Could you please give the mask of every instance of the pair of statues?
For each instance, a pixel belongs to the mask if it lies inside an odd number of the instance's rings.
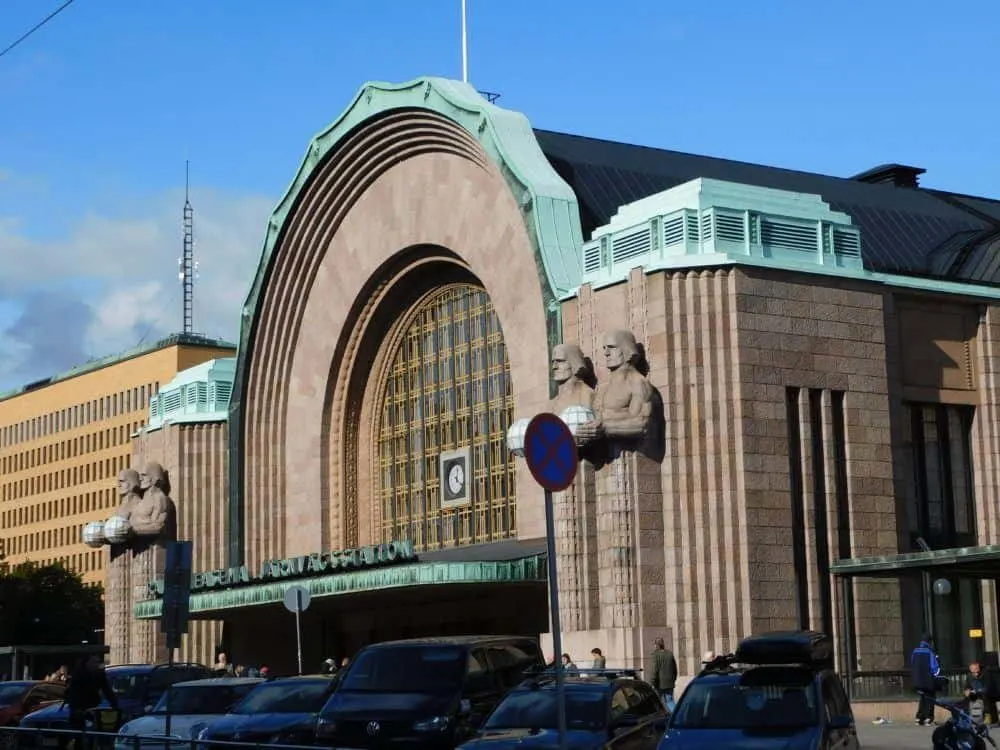
[[[114,515],[128,521],[130,536],[142,538],[173,537],[176,531],[176,513],[174,504],[169,496],[170,490],[169,478],[165,469],[159,463],[151,462],[144,467],[142,474],[131,468],[123,470],[118,476],[118,486],[121,502]]]
[[[637,447],[652,436],[654,421],[655,390],[641,370],[643,354],[633,334],[625,330],[616,330],[603,335],[602,353],[608,373],[607,378],[597,384],[591,363],[577,344],[558,344],[552,351],[552,373],[559,390],[553,404],[562,413],[580,406],[581,423],[569,425],[580,448],[595,447],[603,442],[624,447]]]
[[[112,559],[129,547],[143,549],[151,543],[173,540],[176,534],[176,508],[169,496],[170,486],[166,470],[159,463],[149,462],[141,473],[131,468],[121,471],[118,477],[118,486],[121,502],[112,516],[105,521],[88,523],[83,530],[83,540],[90,547],[99,548],[105,545],[112,545]]]

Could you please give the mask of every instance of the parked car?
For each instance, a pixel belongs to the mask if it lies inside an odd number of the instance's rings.
[[[856,727],[850,704],[840,680],[833,670],[831,641],[827,635],[804,631],[767,633],[745,639],[732,655],[717,658],[691,681],[678,701],[658,750],[703,748],[717,750],[756,748],[808,748],[814,750],[859,750]]]
[[[326,701],[334,682],[330,675],[318,675],[275,679],[259,685],[225,716],[209,724],[197,734],[200,749],[210,748],[213,742],[239,742],[259,744],[277,744],[296,745],[313,744],[317,714]]]
[[[359,750],[373,750],[395,744],[414,750],[450,750],[473,735],[507,692],[523,680],[526,672],[543,668],[544,660],[538,644],[532,638],[491,636],[416,639],[375,644],[360,650],[338,682],[337,688],[321,711],[315,734],[322,745]]]
[[[165,665],[126,665],[107,667],[106,672],[111,687],[117,698],[121,714],[121,721],[125,722],[149,712],[158,703],[168,685],[212,676],[209,668],[199,664],[175,664],[170,666]],[[69,708],[61,702],[26,715],[21,721],[20,727],[41,730],[49,729],[64,730],[69,729]],[[55,747],[59,744],[57,735],[47,735],[41,731],[37,733],[25,733],[20,736],[18,745],[21,750],[37,747],[44,748]],[[106,703],[98,708],[108,708]]]
[[[187,741],[196,739],[201,731],[214,721],[226,715],[264,680],[257,678],[224,677],[177,683],[162,696],[152,711],[143,716],[128,722],[119,730],[115,744],[116,750],[162,750],[167,744],[151,738],[166,737],[166,717],[168,706],[171,716],[170,737]]]
[[[0,683],[0,727],[9,727],[18,725],[23,716],[46,706],[63,700],[66,688],[65,684],[57,682],[20,681]]]
[[[565,680],[565,705],[567,745],[575,750],[655,750],[667,724],[668,711],[652,687],[636,678],[634,673],[608,671],[580,676],[567,676]],[[559,746],[558,730],[556,680],[550,668],[544,673],[528,679],[503,699],[474,738],[460,746],[460,750],[532,750]]]

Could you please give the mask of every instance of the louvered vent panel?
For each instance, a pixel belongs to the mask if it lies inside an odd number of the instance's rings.
[[[814,253],[817,251],[817,235],[815,226],[804,226],[765,219],[761,220],[761,236],[762,244],[776,248]]]
[[[595,272],[600,269],[601,263],[601,243],[598,241],[584,246],[584,271],[588,273]]]
[[[687,214],[685,219],[687,230],[688,240],[694,242],[698,242],[700,238],[699,227],[699,219],[697,215],[693,214]]]
[[[835,254],[846,257],[860,258],[861,254],[861,247],[860,234],[842,229],[834,228],[833,233],[833,241]]]
[[[181,409],[182,405],[182,396],[180,390],[173,390],[163,394],[163,413],[169,413]]]
[[[716,238],[722,241],[742,244],[746,241],[744,220],[742,216],[738,216],[727,214],[716,214],[715,220]]]
[[[613,243],[613,262],[618,263],[650,252],[650,232],[647,226],[642,228],[614,238]]]
[[[217,407],[225,405],[229,403],[231,398],[232,386],[231,384],[217,381],[213,383],[214,389],[214,400]]]
[[[700,229],[700,236],[702,241],[707,241],[712,239],[713,235],[713,225],[712,220],[713,218],[711,213],[706,213],[701,216]]]
[[[682,214],[663,221],[663,243],[664,247],[669,247],[683,244],[684,240],[684,218]]]

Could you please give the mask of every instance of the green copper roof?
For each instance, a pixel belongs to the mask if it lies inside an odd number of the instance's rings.
[[[175,378],[161,388],[158,394],[150,399],[147,430],[155,430],[168,423],[225,421],[227,419],[237,359],[233,357],[211,360],[178,373]]]
[[[711,179],[696,179],[620,207],[609,223],[594,230],[592,239],[582,249],[583,281],[597,287],[623,282],[632,268],[641,267],[647,271],[738,265],[770,267],[803,273],[837,276],[910,289],[995,299],[1000,298],[1000,289],[989,286],[868,271],[863,262],[865,243],[860,228],[848,213],[833,210],[821,196]]]
[[[850,216],[834,211],[818,196],[707,179],[697,179],[621,207],[608,224],[595,230],[592,240],[583,246],[584,279],[596,286],[621,281],[636,265],[651,270],[697,265],[729,263],[752,259],[764,264],[797,269],[822,267],[863,271],[860,235]]]
[[[436,112],[463,126],[480,144],[501,170],[520,204],[551,292],[557,297],[580,284],[579,250],[583,240],[576,194],[555,171],[543,154],[528,120],[523,114],[491,104],[470,84],[436,77],[422,77],[403,84],[371,82],[364,85],[337,119],[314,138],[292,183],[270,217],[256,277],[246,300],[244,318],[253,316],[269,263],[283,226],[312,173],[356,126],[385,112],[402,109],[424,109]],[[247,326],[245,321],[240,343],[244,345]]]
[[[442,562],[415,563],[332,574],[318,577],[249,585],[241,587],[193,594],[190,598],[190,611],[193,616],[248,606],[276,604],[283,602],[284,592],[291,586],[296,585],[306,587],[313,598],[320,598],[413,586],[464,584],[496,584],[522,582],[544,582],[548,579],[545,554],[504,561]],[[152,599],[137,603],[134,610],[135,617],[142,619],[154,619],[162,616],[162,599]]]
[[[235,351],[236,345],[228,341],[191,334],[178,333],[155,342],[141,345],[123,352],[96,359],[59,374],[51,376],[7,392],[0,393],[0,400],[4,400],[91,372],[173,346],[230,349]]]

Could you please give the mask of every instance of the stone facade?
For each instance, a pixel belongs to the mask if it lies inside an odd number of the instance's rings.
[[[215,569],[225,566],[225,523],[228,494],[227,477],[226,424],[220,422],[167,424],[156,430],[142,432],[133,442],[132,466],[141,466],[152,460],[159,462],[172,477],[172,493],[177,505],[178,539],[193,541],[193,566],[196,571]],[[132,617],[126,640],[108,627],[113,663],[142,663],[165,660],[166,655],[158,623]],[[213,665],[216,648],[222,639],[222,622],[193,620],[177,654],[179,660]],[[149,597],[145,587],[149,581],[133,580],[137,601]]]
[[[904,548],[906,519],[891,428],[905,397],[920,398],[898,373],[898,329],[893,292],[882,285],[758,269],[730,269],[646,273],[634,269],[626,282],[594,290],[587,286],[563,306],[563,338],[595,353],[603,330],[628,326],[645,345],[651,381],[663,397],[667,451],[656,480],[644,482],[659,498],[663,523],[646,522],[647,532],[633,534],[636,556],[655,561],[637,595],[641,608],[634,630],[620,631],[614,612],[602,607],[581,619],[577,595],[565,610],[564,645],[575,659],[584,659],[594,645],[602,648],[610,663],[641,664],[653,637],[664,636],[676,653],[682,674],[693,674],[705,650],[726,651],[751,632],[804,626],[840,634],[844,603],[840,587],[825,571],[836,558],[894,554]],[[891,580],[860,580],[850,587],[855,664],[867,670],[901,668],[910,634],[904,639],[900,584]],[[983,469],[976,472],[980,543],[990,542],[995,515],[983,501],[997,482],[990,468],[993,367],[994,309],[990,310],[979,329],[982,346],[972,348],[983,406],[974,425]],[[577,552],[577,569],[567,574],[575,582],[587,578],[595,560]],[[599,601],[622,600],[611,582],[601,577]],[[806,580],[797,585],[795,548],[802,549]],[[559,523],[560,538],[580,536],[575,526]],[[579,479],[576,496],[589,497],[591,479]],[[595,511],[582,502],[582,518]],[[800,502],[801,519],[792,510]]]

